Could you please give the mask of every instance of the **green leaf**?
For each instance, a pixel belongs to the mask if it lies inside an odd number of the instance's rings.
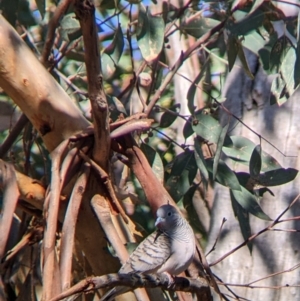
[[[197,12],[199,13],[192,14],[188,13],[185,18],[181,25],[181,29],[188,34],[189,34],[198,39],[199,38],[203,35],[205,34],[211,29],[216,26],[221,22],[219,21],[211,18],[207,18],[203,17],[202,12]]]
[[[186,150],[177,156],[176,157],[174,160],[171,171],[170,175],[176,176],[180,176],[183,171],[185,169],[189,171],[193,176],[191,176],[191,181],[189,182],[192,182],[196,174],[197,170],[194,157],[194,152],[190,150]]]
[[[178,202],[190,188],[189,176],[189,172],[187,170],[183,170],[180,176],[170,176],[168,179],[166,183],[166,187],[172,198],[175,202]]]
[[[240,190],[241,188],[238,180],[235,173],[228,167],[224,161],[220,160],[219,161],[216,177],[215,180],[222,185],[230,188],[234,190]],[[207,169],[212,175],[213,165],[213,160],[211,159],[206,159],[206,163]]]
[[[300,81],[300,9],[299,11],[297,21],[297,41],[296,56],[296,60],[294,68],[294,90],[299,85]]]
[[[270,55],[270,69],[272,69],[274,73],[278,72],[280,69],[282,63],[288,52],[290,48],[290,44],[289,41],[286,36],[281,36],[283,37],[278,38],[273,45]]]
[[[262,5],[265,0],[254,0],[253,3],[252,7],[249,13],[250,14],[255,11]]]
[[[262,164],[261,153],[261,146],[259,145],[257,145],[254,149],[251,156],[249,165],[249,169],[251,177],[255,178],[259,176],[261,169]]]
[[[112,77],[116,69],[116,67],[122,55],[124,47],[124,40],[122,31],[120,25],[119,25],[114,35],[114,37],[110,45],[104,49],[103,53],[101,55],[101,66],[104,78],[106,80]]]
[[[257,55],[259,54],[259,50],[263,49],[265,46],[265,40],[262,35],[261,35],[256,31],[251,31],[243,38],[242,43],[243,47],[244,47],[250,50]]]
[[[235,34],[229,33],[228,37],[227,46],[227,51],[228,61],[229,71],[231,71],[235,63],[236,59],[237,55],[238,56],[247,75],[252,79],[254,79],[254,77],[248,65],[248,63],[245,56],[242,44],[238,37]],[[230,28],[230,24],[228,27]]]
[[[16,20],[20,21],[18,17],[18,14],[20,14],[19,10],[19,0],[4,0],[0,2],[0,6],[1,14],[14,28],[16,25]],[[27,10],[26,14],[30,15],[29,16],[29,18],[32,18],[32,14],[29,8],[29,3],[27,3]],[[0,200],[0,204],[1,206],[1,202]]]
[[[194,119],[192,123],[192,127],[193,129],[196,134],[204,139],[217,144],[222,128],[218,121],[209,115],[203,114],[202,111],[195,115],[196,118]]]
[[[168,111],[171,111],[175,113],[177,113],[177,109],[180,109],[180,105],[177,104],[169,108],[169,110],[164,112],[161,117],[160,124],[159,126],[162,128],[166,128],[170,126],[176,119],[178,116],[177,114],[173,114],[170,112]]]
[[[250,140],[244,137],[240,136],[230,136],[232,144],[226,144],[227,140],[225,140],[224,145],[222,151],[230,158],[235,161],[239,162],[243,164],[248,165],[254,148],[255,148],[255,144]],[[262,152],[261,156],[262,160],[262,165],[261,170],[266,171],[281,168],[280,164],[271,156],[265,152]]]
[[[114,121],[115,121],[119,118],[120,114],[125,114],[123,115],[127,116],[127,113],[125,108],[119,99],[116,97],[108,95],[106,95],[109,108],[110,118]]]
[[[259,50],[261,50],[265,45],[265,39],[256,31],[251,31],[246,35],[242,41],[242,43],[243,47],[247,48],[257,55],[259,54]]]
[[[200,143],[199,142],[197,139],[194,139],[195,152],[194,152],[196,163],[201,175],[202,180],[204,184],[204,187],[207,188],[208,184],[209,176],[206,164],[206,162],[203,155]]]
[[[290,96],[294,93],[295,89],[294,72],[296,60],[296,53],[295,49],[291,47],[288,51],[283,61],[281,66],[281,70],[282,76],[286,84],[286,89],[289,96]]]
[[[195,108],[194,104],[194,100],[197,88],[196,85],[198,85],[201,80],[203,77],[206,71],[206,69],[208,65],[209,59],[207,59],[203,65],[200,72],[191,85],[189,89],[187,94],[188,106],[189,110],[191,114],[194,114]]]
[[[227,51],[228,61],[229,71],[231,71],[235,63],[236,59],[239,49],[238,41],[236,36],[230,34],[228,37],[227,46]]]
[[[154,173],[161,183],[163,183],[164,179],[164,168],[162,160],[159,154],[151,147],[148,144],[142,143],[140,149],[141,147],[141,149],[145,155]]]
[[[238,220],[241,230],[244,240],[247,240],[251,235],[251,228],[249,220],[249,215],[247,211],[236,201],[231,192],[230,194],[232,206],[234,213]],[[248,248],[250,252],[251,254],[253,245],[252,241],[251,241],[247,243]]]
[[[278,74],[273,80],[271,87],[270,103],[271,105],[276,104],[277,104],[280,106],[286,102],[287,101],[286,92],[286,84],[284,80]]]
[[[252,79],[254,79],[254,77],[250,69],[244,53],[244,51],[240,41],[239,40],[237,41],[238,45],[238,56],[243,66],[245,73]]]
[[[270,155],[263,151],[261,155],[262,160],[262,164],[261,171],[265,172],[268,171],[278,169],[282,168],[281,167],[281,166],[275,158],[274,158]]]
[[[186,210],[188,215],[188,219],[190,224],[196,231],[201,233],[204,237],[204,239],[207,235],[207,232],[198,215],[193,203],[193,198],[196,191],[198,187],[198,185],[192,185],[189,189],[185,194],[183,200],[183,205]]]
[[[46,5],[45,0],[36,0],[36,3],[39,11],[42,17],[42,19],[43,19],[45,15]]]
[[[230,190],[231,198],[235,198],[233,199],[240,204],[245,211],[250,213],[258,218],[270,221],[271,220],[269,216],[265,214],[256,200],[256,197],[245,188],[241,185],[241,190]]]
[[[286,169],[282,168],[279,168],[279,169],[268,171],[263,174],[260,175],[258,179],[259,184],[263,186],[275,186],[285,184],[293,180],[294,180],[298,173],[298,170],[291,168]]]
[[[195,160],[193,151],[187,150],[176,157],[173,163],[171,171],[170,176],[167,181],[166,186],[168,190],[172,197],[176,202],[179,201],[188,190],[193,182],[197,172],[197,166]]]
[[[219,137],[217,145],[217,149],[216,150],[214,159],[213,164],[213,180],[215,180],[217,172],[217,170],[221,154],[223,145],[224,143],[227,132],[228,131],[229,123],[227,123],[227,124],[222,130]]]
[[[185,139],[186,139],[195,133],[194,132],[194,131],[192,127],[192,118],[190,117],[186,122],[183,128],[183,135]]]
[[[271,60],[271,56],[272,50],[274,46],[278,39],[278,37],[276,31],[274,31],[270,36],[268,41],[264,46],[264,47],[258,50],[259,57],[261,62],[264,69],[268,74],[272,73],[271,67],[272,65]]]
[[[296,52],[296,59],[294,69],[294,87],[292,88],[296,89],[300,82],[300,41],[298,40]]]
[[[60,23],[61,29],[60,27],[60,32],[63,40],[69,42],[79,38],[81,35],[81,28],[79,22],[76,17],[75,13],[71,13],[64,16]]]
[[[154,16],[149,13],[148,8],[146,9],[141,3],[139,6],[139,12],[137,28],[137,38],[138,46],[141,52],[144,59],[148,62],[150,62],[156,59],[160,53],[163,47],[164,43],[164,34],[165,26],[163,18],[160,16]]]
[[[262,26],[264,20],[265,12],[264,12],[259,9],[257,9],[257,10],[250,14],[246,14],[246,13],[239,10],[234,13],[234,17],[240,21],[231,24],[228,27],[231,33],[237,36],[242,36],[246,35],[249,31],[255,30],[261,26]]]
[[[240,162],[244,162],[248,164],[250,160],[251,155],[255,145],[252,141],[244,137],[240,136],[230,136],[232,143],[231,145],[224,145],[223,148],[223,152],[230,158],[236,161]]]

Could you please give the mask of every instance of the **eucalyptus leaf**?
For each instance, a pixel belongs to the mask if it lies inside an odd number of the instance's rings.
[[[124,47],[124,40],[122,31],[120,26],[120,24],[115,32],[114,37],[110,45],[106,47],[101,55],[101,66],[103,74],[103,75],[106,80],[111,78],[116,70],[116,67],[122,55]]]
[[[258,179],[259,183],[263,186],[275,186],[285,184],[293,180],[294,180],[298,173],[298,170],[291,168],[283,169],[285,168],[279,168],[279,169],[268,171],[260,175]]]
[[[176,202],[179,201],[188,190],[193,182],[197,172],[197,166],[195,160],[193,151],[187,150],[177,156],[174,160],[171,170],[169,178],[167,180],[166,187],[172,197]]]
[[[286,84],[284,80],[282,79],[280,75],[277,75],[273,80],[271,87],[270,103],[271,105],[276,104],[277,104],[280,106],[286,102],[287,101],[286,92]]]
[[[200,11],[194,14],[186,14],[185,18],[180,27],[186,33],[191,35],[196,38],[200,38],[201,36],[205,34],[211,29],[216,26],[220,23],[220,21],[210,18],[204,17],[202,11]]]
[[[164,34],[165,26],[163,18],[160,16],[155,16],[151,15],[148,8],[146,10],[142,3],[139,6],[139,11],[137,27],[137,38],[138,46],[141,52],[143,57],[146,61],[150,62],[156,59],[162,50],[164,43]]]
[[[253,81],[254,77],[250,69],[244,53],[244,51],[240,41],[239,40],[237,41],[238,45],[238,56],[241,62],[245,72]]]
[[[231,141],[230,145],[226,142],[230,140],[225,140],[222,150],[228,157],[235,161],[239,162],[243,164],[248,165],[254,148],[255,148],[255,144],[250,140],[244,137],[240,136],[230,136]],[[263,151],[261,155],[262,163],[261,170],[266,171],[281,168],[281,165],[270,155]]]
[[[47,1],[43,0],[36,0],[36,3],[39,11],[42,17],[42,19],[44,18],[46,9],[46,4],[45,2]]]
[[[241,188],[238,180],[235,173],[228,167],[224,161],[220,160],[219,161],[216,177],[215,180],[219,183],[224,186],[226,186],[234,190],[240,190]],[[206,159],[206,165],[208,170],[212,175],[213,167],[213,160],[211,159]]]
[[[160,124],[159,126],[163,128],[167,128],[168,127],[175,121],[178,116],[176,113],[177,113],[177,109],[181,107],[177,105],[174,106],[170,107],[169,110],[165,111],[162,115],[161,117]],[[169,112],[171,111],[175,113],[173,113]]]
[[[252,7],[249,14],[255,11],[263,4],[265,0],[254,0],[253,3]]]
[[[238,36],[242,36],[247,34],[248,33],[253,30],[255,30],[259,27],[262,26],[264,20],[265,12],[259,9],[258,9],[253,12],[254,13],[248,14],[240,10],[235,12],[234,16],[239,18],[240,20],[232,24],[231,25],[229,29],[231,33]]]
[[[197,166],[200,172],[202,180],[204,184],[204,186],[206,189],[208,185],[209,175],[203,153],[199,141],[196,139],[194,139],[194,143],[195,151],[194,153]]]
[[[267,215],[265,214],[256,200],[256,197],[245,188],[241,185],[241,190],[231,190],[230,193],[232,198],[241,205],[244,210],[261,219],[270,221],[272,219]]]
[[[238,220],[240,227],[244,240],[247,240],[251,235],[251,228],[249,220],[249,213],[237,202],[232,193],[230,193],[231,200],[232,206],[234,213]],[[252,253],[253,244],[250,240],[247,244],[248,250],[249,248],[250,253]]]
[[[153,171],[156,176],[160,181],[162,184],[164,181],[164,168],[162,160],[159,154],[150,146],[148,144],[142,143],[140,147],[143,152],[145,155]]]
[[[80,37],[81,35],[81,28],[79,22],[76,17],[75,13],[69,13],[63,17],[60,23],[61,29],[60,27],[60,32],[63,39],[68,42],[72,41]]]
[[[217,170],[219,162],[221,155],[222,149],[225,139],[229,127],[229,123],[228,122],[222,130],[219,137],[217,145],[217,149],[216,150],[214,159],[213,164],[213,180],[215,180],[217,172]]]
[[[206,71],[206,69],[208,65],[209,59],[207,59],[201,68],[201,70],[197,76],[192,83],[189,89],[187,94],[188,106],[190,113],[193,114],[195,110],[194,101],[195,96],[197,88],[198,83],[200,82],[204,75]]]
[[[228,37],[227,46],[227,53],[228,61],[229,71],[231,71],[234,65],[238,54],[239,48],[238,40],[236,36],[230,34]]]
[[[180,176],[173,176],[173,175],[169,177],[166,183],[166,187],[172,198],[175,202],[178,202],[189,189],[190,187],[189,177],[189,173],[187,170],[183,170],[183,171]]]
[[[290,96],[294,93],[295,89],[294,73],[296,60],[296,52],[294,48],[290,47],[282,63],[281,68],[282,77],[286,84],[286,88],[287,92]]]
[[[251,177],[255,178],[259,176],[261,169],[262,164],[261,153],[261,146],[259,145],[257,145],[253,150],[250,160],[249,167],[249,169]]]
[[[192,127],[192,118],[190,117],[186,122],[183,128],[183,135],[185,139],[186,139],[195,133],[194,132],[194,131]]]
[[[189,189],[185,194],[183,198],[183,205],[186,210],[188,215],[188,219],[190,224],[196,231],[201,233],[204,237],[204,239],[207,235],[207,232],[198,215],[196,210],[195,210],[193,202],[193,198],[195,193],[198,188],[198,185],[192,185]]]
[[[195,118],[192,123],[192,128],[196,134],[204,139],[214,143],[217,143],[221,132],[222,131],[222,127],[218,121],[211,116],[205,114],[201,111],[195,115]]]

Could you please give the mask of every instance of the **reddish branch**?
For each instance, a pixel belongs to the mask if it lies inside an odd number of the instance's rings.
[[[104,91],[103,84],[103,80],[100,63],[101,61],[100,53],[98,45],[98,33],[95,21],[95,8],[93,2],[88,0],[78,0],[74,2],[75,12],[81,26],[85,50],[85,61],[88,83],[88,89],[89,97],[91,102],[93,119],[95,134],[95,142],[93,154],[94,160],[107,172],[108,168],[110,149],[110,132],[107,100]]]
[[[67,10],[72,0],[62,0],[57,7],[53,15],[48,24],[48,29],[44,47],[42,52],[41,61],[44,66],[48,66],[48,60],[53,44],[55,37],[55,32],[59,24],[60,20]]]
[[[68,140],[64,140],[51,154],[52,163],[51,174],[51,181],[49,195],[49,203],[45,201],[45,210],[46,224],[44,236],[43,247],[44,256],[43,277],[43,300],[47,300],[51,298],[54,294],[61,291],[61,283],[59,278],[55,276],[58,269],[55,248],[57,225],[59,208],[60,198],[60,178],[59,171],[63,155],[66,149],[68,144]]]
[[[182,277],[174,277],[173,282],[170,279],[167,274],[151,274],[147,275],[133,274],[109,274],[98,277],[91,277],[83,280],[66,291],[59,295],[49,300],[50,301],[57,301],[67,297],[96,290],[102,288],[106,288],[118,286],[128,286],[132,288],[145,287],[153,288],[156,287],[160,287],[166,290],[174,291],[174,290],[178,291],[193,292],[197,294],[198,300],[212,300],[209,287],[206,281],[202,279],[194,279]]]
[[[73,249],[75,242],[75,231],[79,210],[82,200],[84,191],[85,191],[90,173],[90,167],[85,164],[83,168],[83,172],[78,178],[73,188],[71,196],[68,205],[63,224],[62,231],[61,242],[60,251],[61,249],[59,264],[60,262],[61,281],[62,291],[70,287],[72,279],[72,271]]]

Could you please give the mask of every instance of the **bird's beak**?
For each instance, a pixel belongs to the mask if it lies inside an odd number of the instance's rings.
[[[165,219],[161,217],[159,217],[156,219],[155,225],[157,228],[160,224],[164,223]]]

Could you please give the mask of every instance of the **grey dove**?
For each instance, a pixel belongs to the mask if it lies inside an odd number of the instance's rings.
[[[142,241],[117,273],[122,274],[139,273],[143,274],[152,273],[167,273],[171,275],[177,275],[187,269],[193,258],[195,250],[195,240],[193,231],[189,224],[181,215],[176,208],[168,204],[160,207],[157,211],[157,218],[155,224],[157,230]],[[118,295],[130,290],[128,287],[115,287],[109,291],[102,297],[100,301],[111,301]]]

